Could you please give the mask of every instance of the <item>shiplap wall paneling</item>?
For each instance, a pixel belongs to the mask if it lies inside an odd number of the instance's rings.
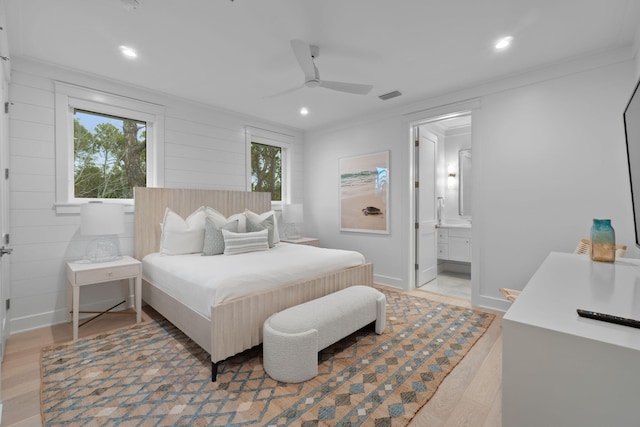
[[[65,321],[65,262],[83,258],[85,246],[91,238],[79,235],[80,215],[57,215],[53,209],[55,198],[55,138],[54,81],[58,80],[165,106],[165,186],[177,188],[210,188],[232,190],[246,190],[245,126],[250,125],[295,135],[295,143],[291,153],[295,163],[302,162],[303,141],[301,132],[258,121],[235,113],[131,87],[60,69],[17,59],[12,61],[12,78],[9,88],[9,99],[12,104],[9,117],[9,137],[11,170],[10,197],[11,208],[10,215],[13,253],[11,257],[11,332],[18,332]],[[81,307],[85,309],[110,307],[128,294],[126,286],[108,284],[89,288],[82,292]],[[119,236],[121,254],[133,255],[133,213],[125,217],[125,233]],[[301,199],[303,167],[297,163],[293,169],[293,198]]]

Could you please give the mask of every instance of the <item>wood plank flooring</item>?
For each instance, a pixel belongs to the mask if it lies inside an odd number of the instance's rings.
[[[502,313],[496,313],[496,319],[485,334],[443,382],[434,396],[411,421],[409,427],[440,426],[501,427],[501,385],[502,341]],[[8,338],[2,370],[2,399],[3,403],[2,426],[36,427],[42,425],[40,410],[40,371],[39,366],[40,348],[49,344],[66,342],[72,339],[72,328],[70,324],[62,324],[14,335]],[[104,316],[80,328],[79,337],[88,336],[135,323],[135,313]],[[417,289],[408,293],[451,304],[470,307],[470,303],[464,300],[445,296]],[[150,319],[149,313],[143,313],[143,322]]]

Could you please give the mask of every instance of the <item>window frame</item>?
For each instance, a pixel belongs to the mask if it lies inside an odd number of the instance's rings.
[[[57,213],[79,213],[80,205],[90,200],[100,200],[125,204],[129,206],[127,210],[132,209],[134,199],[100,199],[76,198],[74,194],[74,111],[78,109],[90,112],[132,119],[146,122],[147,178],[146,187],[160,187],[164,185],[164,106],[65,83],[55,81],[55,120],[56,180],[55,207]]]
[[[281,149],[281,169],[282,180],[281,201],[271,201],[272,208],[276,210],[281,210],[283,205],[289,202],[291,179],[290,149],[292,146],[293,136],[263,129],[251,127],[247,126],[245,130],[246,150],[246,190],[251,191],[252,176],[251,157],[251,144],[255,143],[264,145],[277,147]]]

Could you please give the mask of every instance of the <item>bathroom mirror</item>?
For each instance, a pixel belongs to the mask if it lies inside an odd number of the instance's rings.
[[[471,202],[472,196],[472,177],[471,173],[472,157],[471,149],[459,150],[459,177],[458,198],[459,216],[472,216],[472,206]]]

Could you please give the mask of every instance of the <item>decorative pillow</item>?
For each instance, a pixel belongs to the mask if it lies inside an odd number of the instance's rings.
[[[242,213],[238,213],[230,216],[227,220],[227,221],[238,220],[239,222],[238,227],[238,231],[239,233],[243,233],[247,231],[246,228],[246,216]]]
[[[259,223],[266,218],[271,215],[273,216],[274,231],[273,232],[273,245],[280,242],[278,227],[277,215],[276,217],[275,211],[271,210],[261,214],[257,214],[247,209],[243,212],[247,219],[251,219],[255,223]]]
[[[268,229],[268,243],[270,248],[274,247],[274,216],[270,215],[259,223],[255,222],[249,218],[246,218],[246,232],[253,232],[260,231],[264,229]]]
[[[206,208],[205,206],[205,213],[207,218],[211,219],[216,227],[220,227],[225,224],[229,222],[227,219],[223,214],[212,208],[207,206]]]
[[[268,230],[266,229],[257,232],[237,233],[222,229],[225,247],[224,250],[224,255],[232,255],[258,251],[265,251],[269,249],[268,242]]]
[[[226,230],[234,232],[237,232],[238,228],[238,220],[236,220],[222,224],[221,226],[217,226],[211,218],[208,215],[205,220],[205,231],[203,251],[203,255],[207,256],[223,254],[225,248],[224,239],[222,232],[222,230]]]
[[[164,219],[161,228],[162,231],[160,245],[160,252],[164,254],[176,255],[202,252],[204,243],[205,207],[200,207],[193,212],[186,220],[169,208],[166,209]]]

